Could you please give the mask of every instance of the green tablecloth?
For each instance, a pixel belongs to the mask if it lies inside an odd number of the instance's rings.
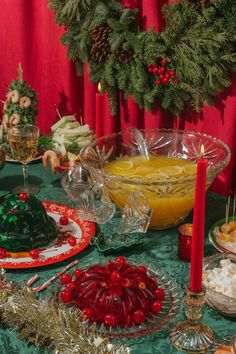
[[[174,227],[173,229],[160,231],[149,231],[147,237],[147,241],[143,244],[135,247],[128,251],[123,252],[123,256],[135,255],[142,264],[147,264],[150,262],[154,262],[167,271],[180,284],[183,289],[188,282],[189,276],[189,264],[179,260],[177,255],[178,245],[178,235],[177,231]],[[46,171],[40,162],[36,162],[29,165],[30,181],[39,185],[40,189],[38,197],[43,200],[53,201],[59,203],[70,204],[67,196],[61,187],[60,182],[60,174],[54,175],[49,171]],[[148,354],[155,353],[159,354],[178,353],[171,345],[168,338],[168,329],[163,329],[161,332],[132,341],[126,340],[125,344],[132,348],[132,353],[139,354]],[[41,350],[31,345],[26,341],[21,341],[17,339],[17,333],[10,329],[0,328],[0,354],[27,354],[50,353],[46,350]],[[212,224],[219,219],[223,217],[225,208],[225,199],[212,193],[208,193],[206,205],[205,255],[208,256],[217,252],[208,242],[207,232]],[[11,280],[15,280],[18,284],[22,284],[37,272],[40,276],[42,282],[47,279],[63,267],[71,262],[71,258],[66,261],[49,266],[36,269],[7,270],[7,277]],[[219,337],[233,335],[236,331],[236,326],[235,321],[224,318],[215,311],[206,306],[204,314],[203,321],[211,327]],[[6,163],[4,168],[0,173],[0,192],[9,191],[16,185],[20,184],[22,180],[21,165],[14,163]],[[98,261],[103,260],[104,256],[100,254],[95,248],[90,246],[74,258],[86,262],[91,256]],[[183,311],[176,319],[183,319]],[[188,220],[191,222],[191,215]]]

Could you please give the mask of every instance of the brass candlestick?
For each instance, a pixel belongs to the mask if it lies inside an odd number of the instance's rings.
[[[215,337],[214,332],[207,326],[201,322],[205,300],[205,295],[206,291],[205,288],[199,293],[192,292],[189,288],[186,289],[185,308],[185,312],[186,320],[178,323],[172,329],[170,333],[170,339],[173,345],[180,351],[191,353],[201,353],[205,352],[207,348],[214,343]]]

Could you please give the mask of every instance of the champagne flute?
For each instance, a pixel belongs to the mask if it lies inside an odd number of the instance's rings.
[[[8,140],[14,159],[22,163],[23,176],[24,184],[16,187],[13,189],[13,193],[18,193],[22,192],[34,194],[37,194],[39,190],[39,187],[28,184],[28,164],[34,157],[37,151],[39,134],[39,129],[37,126],[29,124],[22,124],[16,125],[8,129],[7,133],[8,137]]]

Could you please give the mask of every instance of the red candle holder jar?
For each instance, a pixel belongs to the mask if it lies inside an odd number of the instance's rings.
[[[179,258],[183,261],[190,262],[191,257],[191,253],[192,235],[192,224],[184,224],[178,227],[179,234],[178,251],[178,254]]]

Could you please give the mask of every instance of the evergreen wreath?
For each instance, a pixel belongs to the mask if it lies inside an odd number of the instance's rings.
[[[175,115],[179,114],[185,107],[190,106],[196,111],[200,113],[203,104],[214,105],[214,97],[218,93],[231,85],[231,73],[235,70],[236,64],[236,0],[180,0],[169,5],[164,5],[162,9],[165,19],[166,27],[161,33],[155,33],[153,27],[144,32],[139,28],[137,20],[137,9],[126,9],[118,0],[49,0],[50,7],[55,10],[55,17],[58,25],[65,25],[66,30],[61,39],[62,43],[68,47],[68,57],[76,62],[78,75],[82,75],[84,63],[89,62],[90,80],[94,83],[100,82],[102,95],[107,90],[112,112],[115,116],[117,109],[117,91],[122,90],[125,100],[131,95],[141,108],[146,108],[149,112],[157,104]]]

